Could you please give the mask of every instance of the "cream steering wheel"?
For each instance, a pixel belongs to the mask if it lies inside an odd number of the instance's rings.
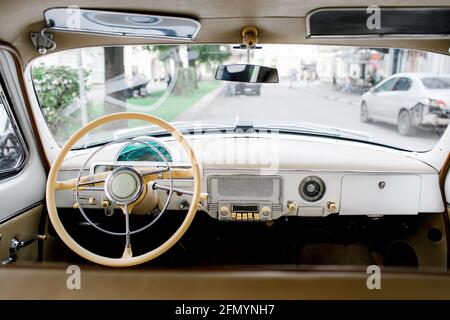
[[[193,150],[181,133],[167,122],[153,116],[139,113],[124,112],[109,115],[99,118],[87,124],[72,135],[61,150],[54,161],[48,176],[46,191],[46,202],[49,216],[55,230],[66,245],[76,253],[86,259],[99,264],[112,267],[126,267],[140,264],[156,258],[172,247],[183,235],[191,224],[197,210],[201,196],[201,171]],[[169,172],[162,170],[145,168],[145,172],[127,167],[120,167],[116,169],[124,168],[119,173],[115,170],[88,176],[80,176],[76,179],[61,181],[56,180],[58,173],[65,158],[72,148],[81,138],[94,129],[107,123],[119,120],[142,120],[158,126],[171,134],[182,147],[190,159],[191,168],[185,169],[169,168]],[[81,183],[84,185],[99,186],[104,188],[107,195],[114,192],[114,196],[107,196],[122,209],[126,219],[126,240],[124,252],[122,258],[112,258],[96,254],[79,245],[68,233],[60,219],[56,208],[55,197],[56,190],[75,189],[77,193]],[[128,216],[131,212],[135,204],[143,199],[143,191],[150,182],[157,180],[160,175],[164,178],[193,178],[193,185],[192,199],[186,216],[180,226],[168,240],[158,247],[146,253],[137,256],[133,256],[129,239],[130,232],[128,222]],[[131,189],[122,187],[119,182],[127,182]],[[173,192],[172,181],[169,189],[163,189]],[[132,187],[139,184],[141,189]],[[116,183],[110,183],[114,178]]]

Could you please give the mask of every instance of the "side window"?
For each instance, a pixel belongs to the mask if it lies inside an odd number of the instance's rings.
[[[5,105],[6,101],[2,91],[0,91],[0,180],[11,175],[20,170],[25,158],[25,150],[16,128],[13,124],[10,112]]]
[[[401,77],[394,86],[393,91],[406,91],[410,89],[412,85],[412,81],[409,78]]]
[[[388,80],[376,88],[376,92],[381,92],[392,91],[392,89],[394,86],[397,80],[397,78],[393,78],[393,79]]]

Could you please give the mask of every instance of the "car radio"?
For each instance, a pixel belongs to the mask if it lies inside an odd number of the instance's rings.
[[[263,221],[272,220],[274,216],[280,216],[282,208],[282,191],[283,179],[279,176],[243,175],[223,175],[219,176],[208,176],[208,189],[209,193],[208,204],[208,211],[210,215],[220,220],[235,221]]]

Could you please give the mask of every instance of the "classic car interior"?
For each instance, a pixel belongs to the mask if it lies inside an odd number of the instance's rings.
[[[392,61],[404,61],[403,68],[428,65],[440,78],[440,91],[450,87],[450,7],[448,1],[373,1],[372,5],[381,10],[381,28],[366,28],[366,19],[372,13],[362,1],[177,1],[132,0],[128,1],[1,1],[0,47],[0,298],[208,299],[385,298],[450,298],[449,252],[450,142],[448,92],[438,91],[435,99],[401,109],[411,117],[429,117],[433,127],[417,128],[417,136],[401,136],[394,125],[359,120],[362,103],[354,91],[364,87],[350,81],[355,72],[361,72],[360,81],[371,71],[370,82],[384,70],[393,70]],[[227,95],[227,81],[258,84],[258,95]],[[368,265],[382,268],[383,291],[367,290]],[[365,51],[368,63],[357,62],[358,68],[323,67],[326,61],[351,59]],[[83,290],[66,289],[68,265],[81,268]],[[337,89],[339,72],[343,73],[343,90]],[[142,74],[145,67],[152,72],[146,79]],[[347,127],[355,115],[355,128]],[[206,55],[217,55],[202,64]]]

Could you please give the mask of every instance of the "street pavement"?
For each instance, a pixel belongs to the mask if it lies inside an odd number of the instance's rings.
[[[224,90],[211,99],[200,108],[193,110],[188,110],[179,116],[176,120],[183,121],[201,121],[211,123],[222,123],[233,124],[237,122],[244,123],[251,121],[255,124],[270,123],[311,123],[343,129],[358,131],[370,135],[373,141],[405,149],[419,151],[425,151],[430,149],[435,145],[439,138],[434,131],[419,130],[415,136],[407,137],[400,135],[397,131],[396,126],[380,123],[361,123],[360,118],[360,97],[336,91],[331,88],[331,84],[317,81],[313,83],[298,82],[291,84],[284,82],[276,85],[270,84],[263,85],[260,96],[226,96]]]

